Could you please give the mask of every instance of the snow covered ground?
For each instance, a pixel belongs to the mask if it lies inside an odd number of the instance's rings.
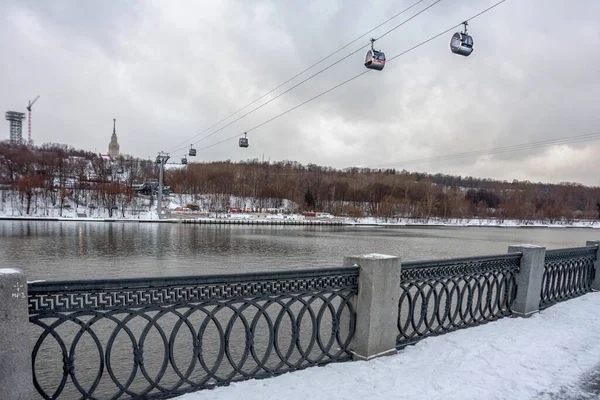
[[[587,220],[575,221],[559,221],[555,222],[541,221],[523,221],[506,219],[504,220],[499,220],[492,218],[439,219],[437,218],[430,218],[426,220],[417,220],[405,218],[390,218],[388,219],[372,217],[356,218],[345,218],[345,223],[349,224],[362,225],[397,226],[450,226],[473,227],[543,227],[566,228],[600,228],[600,221],[591,221]]]
[[[471,227],[541,227],[564,228],[600,228],[600,221],[589,220],[561,221],[552,222],[540,221],[500,220],[490,218],[486,219],[480,218],[450,219],[432,218],[422,219],[365,217],[361,218],[338,217],[306,218],[301,214],[239,213],[216,213],[203,210],[201,218],[198,212],[185,211],[181,212],[175,210],[183,208],[188,203],[193,203],[199,200],[190,195],[173,194],[167,197],[164,204],[167,214],[162,216],[161,222],[176,222],[181,219],[226,220],[245,220],[276,221],[319,220],[357,226],[448,226]],[[70,200],[65,201],[68,207],[60,211],[58,207],[44,206],[32,207],[32,215],[26,215],[22,205],[17,200],[14,193],[3,194],[4,201],[0,201],[0,217],[21,218],[47,218],[71,221],[102,221],[106,219],[129,221],[158,221],[158,213],[154,207],[150,207],[149,199],[142,199],[134,210],[126,209],[124,215],[120,209],[114,210],[111,217],[108,210],[97,205],[94,209],[82,206],[78,206]],[[230,207],[245,208],[256,208],[255,199],[243,198],[228,195],[224,196]],[[297,206],[289,200],[283,199],[280,210],[290,210]],[[209,204],[210,195],[202,195],[202,202]]]
[[[212,221],[217,220],[225,222],[229,220],[233,222],[240,220],[273,221],[319,221],[340,223],[351,226],[379,226],[420,227],[424,226],[435,227],[487,227],[510,228],[530,228],[534,227],[549,228],[593,228],[600,229],[600,221],[579,221],[556,223],[550,223],[542,221],[535,221],[523,222],[515,220],[476,219],[446,220],[431,219],[427,221],[418,221],[407,219],[399,219],[392,222],[370,217],[356,219],[340,217],[328,218],[306,218],[300,214],[275,215],[263,213],[235,213],[231,214],[221,213],[205,213],[200,218],[197,213],[189,212],[166,214],[158,221],[156,211],[141,211],[134,214],[126,213],[125,217],[116,212],[110,218],[106,210],[97,210],[92,213],[81,216],[72,210],[64,210],[61,218],[58,212],[54,212],[49,215],[22,215],[18,213],[4,212],[0,211],[0,219],[45,219],[65,221],[103,221],[108,220],[154,222],[179,222],[183,219],[189,221]]]
[[[27,216],[0,212],[0,219],[46,219],[64,221],[103,221],[108,220],[152,222],[178,222],[182,219],[190,221],[198,220],[207,221],[219,220],[225,222],[229,220],[234,221],[242,220],[271,221],[319,221],[340,223],[351,226],[377,226],[420,227],[424,226],[435,227],[487,227],[510,228],[530,228],[534,227],[545,228],[591,228],[600,229],[600,221],[576,221],[569,223],[549,223],[541,221],[532,221],[525,223],[514,220],[506,220],[501,222],[493,219],[469,219],[445,221],[437,220],[430,220],[426,222],[421,222],[404,219],[400,219],[396,222],[383,222],[375,218],[368,217],[359,219],[338,217],[334,218],[306,218],[300,214],[280,215],[274,215],[262,213],[254,214],[247,214],[241,213],[237,214],[208,213],[209,216],[198,217],[192,213],[175,213],[164,215],[159,221],[155,211],[145,211],[139,212],[134,215],[127,215],[123,218],[121,214],[114,213],[111,218],[105,210],[97,211],[90,215],[81,216],[70,210],[65,210],[60,218],[57,213],[53,213],[49,216],[37,215]]]
[[[428,338],[391,356],[368,361],[341,363],[307,369],[264,380],[252,380],[181,396],[178,400],[231,399],[257,400],[274,399],[446,399],[587,399],[600,398],[600,293],[591,293],[582,297],[558,304],[529,318],[510,318],[436,337]]]

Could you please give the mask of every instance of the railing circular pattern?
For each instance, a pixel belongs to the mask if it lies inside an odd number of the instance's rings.
[[[352,301],[357,291],[357,269],[350,274],[336,277],[296,278],[305,281],[288,285],[264,285],[269,292],[247,297],[248,291],[230,290],[226,287],[217,290],[221,298],[193,299],[171,299],[170,303],[138,304],[148,296],[129,295],[136,302],[107,309],[78,307],[86,301],[77,297],[102,296],[107,294],[91,293],[72,295],[40,294],[36,302],[45,306],[30,315],[30,321],[41,329],[32,352],[34,385],[43,399],[56,399],[66,395],[92,399],[163,398],[252,378],[264,378],[311,366],[350,359],[349,345],[353,335],[356,315]],[[56,383],[40,376],[39,365],[47,362],[41,354],[41,348],[49,348],[57,355],[52,369],[62,369],[62,374]],[[101,361],[92,364],[88,362],[92,354]],[[120,364],[126,357],[130,370]],[[128,289],[123,289],[119,295],[127,297]]]
[[[439,261],[435,261],[430,264],[424,262],[415,267],[403,268],[400,290],[397,347],[401,348],[414,343],[426,337],[438,335],[462,328],[477,325],[511,315],[511,306],[516,294],[515,274],[519,268],[519,257],[510,256],[502,259],[451,262],[438,265]]]
[[[595,277],[595,263],[597,255],[597,248],[594,246],[581,248],[552,250],[546,252],[541,293],[540,309],[544,309],[558,302],[563,301],[580,296],[592,290],[592,283]]]

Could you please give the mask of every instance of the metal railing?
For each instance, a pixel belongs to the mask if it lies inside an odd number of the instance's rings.
[[[426,337],[443,334],[451,331],[476,325],[495,320],[511,314],[511,304],[516,294],[515,274],[519,271],[521,253],[476,257],[402,263],[398,327],[399,333],[396,341],[398,349],[414,343]]]
[[[529,304],[537,309],[590,292],[594,283],[598,245],[577,248],[552,250],[522,248],[521,252],[498,255],[400,263],[396,257],[394,283],[386,285],[379,278],[377,287],[371,287],[374,270],[390,279],[385,273],[387,258],[381,258],[381,264],[375,265],[373,259],[361,266],[247,274],[164,278],[77,281],[33,282],[28,284],[29,317],[33,346],[31,357],[34,385],[41,398],[139,399],[164,399],[241,380],[265,378],[312,366],[348,360],[362,351],[360,346],[375,340],[381,329],[387,330],[384,336],[399,349],[425,338],[481,324],[508,316],[529,314]],[[377,292],[385,304],[357,300],[359,278],[367,299]],[[385,317],[398,306],[398,321],[390,326]],[[364,319],[378,312],[385,320]],[[355,332],[358,307],[360,327]],[[526,284],[532,278],[535,285]]]
[[[197,277],[46,282],[29,283],[29,306],[30,322],[34,325],[32,359],[34,384],[41,397],[46,399],[67,398],[121,399],[126,398],[168,398],[185,393],[252,378],[264,378],[311,366],[350,359],[349,345],[354,333],[356,314],[351,300],[357,291],[358,268],[335,268],[269,273]]]
[[[598,246],[587,246],[585,247],[563,249],[547,250],[544,263],[544,272],[541,291],[540,309],[544,309],[558,302],[577,297],[592,291],[592,283],[595,277],[595,264]]]

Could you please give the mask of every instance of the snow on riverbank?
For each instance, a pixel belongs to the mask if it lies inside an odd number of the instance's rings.
[[[372,217],[354,218],[330,215],[322,217],[306,217],[298,213],[282,213],[274,214],[266,212],[244,213],[219,213],[203,211],[178,211],[186,204],[184,200],[192,200],[184,195],[177,195],[170,198],[166,203],[165,214],[161,216],[160,222],[181,222],[182,219],[191,222],[205,222],[216,221],[220,223],[248,221],[273,222],[317,221],[356,226],[403,226],[412,227],[427,226],[472,227],[528,227],[577,228],[600,228],[600,220],[536,221],[504,220],[476,218],[455,219],[427,218],[418,219],[406,218],[382,218]],[[78,206],[70,200],[66,203],[68,207],[61,210],[57,207],[38,208],[30,215],[26,215],[22,208],[14,206],[10,201],[0,202],[0,219],[23,219],[103,222],[107,220],[111,221],[156,222],[160,221],[156,210],[148,204],[140,205],[139,209],[127,209],[123,212],[118,207],[110,213],[106,208],[98,207],[93,208]],[[285,199],[282,209],[288,210],[294,205]],[[235,198],[229,201],[236,204],[243,200]],[[248,204],[242,202],[243,207]]]
[[[582,221],[557,221],[553,222],[543,221],[532,221],[485,219],[481,218],[451,219],[430,218],[421,220],[417,219],[401,218],[386,219],[373,217],[357,218],[345,218],[345,223],[356,225],[400,226],[448,226],[471,227],[542,227],[565,228],[600,228],[600,221],[580,220]]]
[[[269,399],[418,399],[575,399],[598,398],[598,394],[590,393],[593,383],[600,374],[600,293],[591,293],[582,297],[558,304],[529,318],[508,318],[441,336],[429,338],[394,355],[369,361],[340,363],[293,372],[274,378],[241,382],[211,390],[206,390],[178,397],[179,400],[232,399],[258,400]]]
[[[408,219],[394,219],[393,222],[371,217],[361,218],[346,218],[342,217],[326,218],[306,218],[299,214],[276,215],[261,213],[254,214],[236,213],[232,214],[212,213],[202,213],[202,217],[197,213],[172,213],[164,215],[159,221],[156,212],[148,211],[140,212],[133,215],[128,214],[124,217],[116,213],[110,218],[107,212],[88,215],[78,214],[66,209],[61,216],[57,215],[49,216],[30,216],[6,213],[0,212],[0,219],[25,220],[77,221],[102,222],[107,221],[176,223],[181,221],[205,223],[212,222],[237,224],[242,223],[258,222],[279,224],[287,222],[291,223],[298,222],[307,222],[333,223],[351,226],[410,227],[487,227],[510,228],[595,228],[600,229],[600,221],[579,221],[552,223],[541,221],[526,221],[508,220],[500,221],[493,219],[457,219],[450,220],[430,219],[425,221]]]

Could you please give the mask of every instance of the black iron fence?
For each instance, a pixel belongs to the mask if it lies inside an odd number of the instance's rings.
[[[528,286],[517,287],[517,281],[540,279],[541,257],[523,257],[529,250],[501,255],[401,263],[401,276],[385,288],[369,278],[380,267],[365,263],[365,275],[359,277],[360,267],[303,270],[285,272],[191,277],[29,283],[29,319],[32,324],[32,360],[34,385],[42,399],[92,398],[96,399],[169,398],[185,393],[253,378],[264,378],[312,366],[351,359],[354,352],[357,343],[362,346],[384,332],[385,337],[399,349],[425,338],[527,312]],[[536,288],[533,303],[541,308],[590,292],[594,284],[598,245],[546,251],[541,292]],[[366,300],[356,305],[359,281],[366,294],[384,290],[390,300],[399,286],[397,329],[385,323],[374,326],[368,318],[380,311],[381,304],[374,306]],[[383,304],[393,311],[396,305]],[[357,312],[361,314],[357,330]]]
[[[515,274],[519,269],[521,253],[493,256],[402,263],[399,309],[397,348],[402,348],[429,336],[433,336],[495,320],[511,314],[511,304],[516,294]]]
[[[264,378],[311,366],[351,359],[348,347],[353,336],[356,316],[351,300],[357,292],[358,268],[338,268],[270,273],[199,277],[50,282],[29,283],[29,304],[30,322],[34,325],[32,359],[34,384],[42,399],[93,398],[113,399],[136,398],[167,398],[189,392],[251,378]]]
[[[592,291],[592,283],[595,277],[595,264],[598,246],[587,246],[585,247],[550,250],[546,251],[544,266],[544,272],[541,292],[540,309],[546,308],[558,302],[577,297]]]

